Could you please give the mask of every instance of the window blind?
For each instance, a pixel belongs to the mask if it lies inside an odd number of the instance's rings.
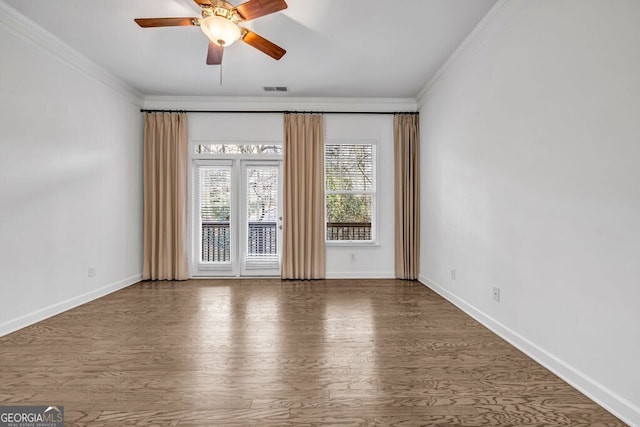
[[[327,144],[325,147],[325,175],[326,189],[336,191],[369,191],[373,189],[374,178],[373,173],[373,146],[370,144]]]

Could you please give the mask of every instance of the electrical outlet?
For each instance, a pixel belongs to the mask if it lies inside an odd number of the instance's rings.
[[[492,296],[494,301],[499,302],[500,300],[500,288],[496,287],[493,287],[492,292]]]
[[[456,269],[451,269],[450,274],[451,279],[454,280],[456,279]]]
[[[93,266],[89,266],[88,269],[88,277],[94,277],[95,275],[95,267]]]

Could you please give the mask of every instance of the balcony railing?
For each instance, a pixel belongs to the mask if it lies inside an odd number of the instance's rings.
[[[334,222],[332,223],[327,223],[327,227],[326,240],[371,240],[371,222],[361,223],[338,223]]]
[[[201,261],[206,262],[226,262],[230,261],[230,233],[229,222],[206,222],[202,221],[201,254]]]
[[[202,223],[202,248],[202,262],[227,262],[231,260],[230,245],[230,233],[229,222],[217,222],[207,221]],[[255,255],[273,255],[278,254],[277,237],[277,222],[250,222],[248,226],[248,256]],[[326,240],[371,240],[371,223],[327,223]]]
[[[229,222],[211,222],[207,221],[202,223],[202,262],[226,262],[230,261],[230,231]],[[250,222],[248,225],[248,255],[269,255],[278,253],[277,242],[277,226],[276,222]]]

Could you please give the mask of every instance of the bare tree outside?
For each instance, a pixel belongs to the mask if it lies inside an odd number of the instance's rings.
[[[201,154],[210,154],[214,155],[227,154],[282,154],[282,146],[277,144],[268,144],[263,145],[257,144],[201,144],[196,146],[196,153]]]

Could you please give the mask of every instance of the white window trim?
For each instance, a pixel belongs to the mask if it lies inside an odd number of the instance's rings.
[[[355,139],[325,139],[324,145],[373,145],[372,155],[372,159],[374,186],[374,190],[368,191],[338,190],[332,191],[331,194],[372,194],[372,215],[371,228],[372,240],[326,240],[326,226],[327,222],[326,213],[326,182],[325,186],[324,208],[325,216],[324,226],[325,232],[325,246],[332,247],[377,247],[381,246],[378,240],[378,218],[379,214],[378,207],[378,158],[377,154],[378,150],[378,141],[375,139]],[[327,158],[324,158],[325,163]]]

